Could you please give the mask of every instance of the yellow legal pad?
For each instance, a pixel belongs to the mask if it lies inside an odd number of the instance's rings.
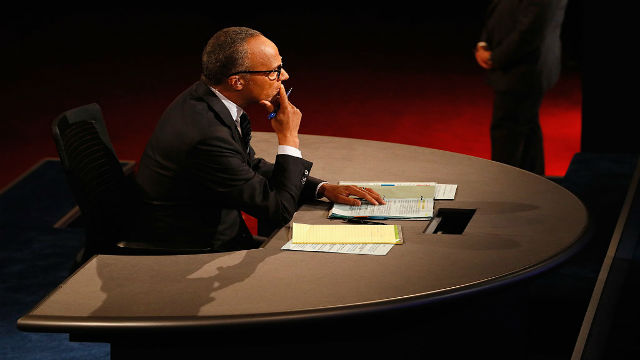
[[[346,224],[334,225],[311,225],[307,224],[293,223],[291,241],[294,244],[403,244],[401,230],[399,225],[350,225]]]

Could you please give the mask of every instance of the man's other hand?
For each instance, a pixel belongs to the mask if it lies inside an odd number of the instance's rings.
[[[354,206],[360,206],[362,202],[358,199],[349,197],[353,195],[365,200],[374,205],[382,205],[386,204],[382,197],[372,189],[360,187],[353,185],[335,185],[326,183],[328,184],[322,184],[319,190],[319,194],[325,197],[335,203],[339,203]]]

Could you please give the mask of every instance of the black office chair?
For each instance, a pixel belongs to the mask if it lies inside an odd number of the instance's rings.
[[[137,228],[138,211],[141,201],[133,176],[126,176],[111,144],[99,105],[94,103],[68,110],[55,119],[52,124],[53,137],[74,198],[80,209],[86,230],[85,247],[78,255],[75,266],[79,266],[95,254],[157,255],[162,254],[185,254],[209,252],[211,249],[165,249],[152,246],[144,240],[144,233]]]

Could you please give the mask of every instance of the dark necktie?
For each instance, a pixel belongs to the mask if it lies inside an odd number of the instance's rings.
[[[251,138],[251,127],[249,119],[246,113],[243,113],[240,117],[240,127],[244,144],[247,152],[248,152]]]

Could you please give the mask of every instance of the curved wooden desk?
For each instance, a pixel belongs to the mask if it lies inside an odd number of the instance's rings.
[[[210,329],[228,325],[257,324],[349,314],[420,304],[527,276],[564,259],[584,235],[589,216],[583,204],[567,190],[546,179],[515,168],[483,159],[454,153],[406,145],[333,137],[301,135],[301,149],[305,158],[314,162],[312,174],[334,183],[340,180],[367,181],[431,181],[459,185],[455,201],[436,201],[436,207],[478,209],[462,235],[423,234],[427,223],[423,221],[400,221],[406,244],[396,246],[385,256],[374,256],[284,251],[279,248],[286,242],[288,228],[282,229],[261,249],[230,253],[172,256],[97,256],[67,280],[36,307],[17,322],[21,330],[77,333],[107,331],[122,332],[155,329],[173,330],[194,327]],[[328,202],[319,201],[302,207],[292,221],[304,223],[327,223]],[[274,159],[277,141],[272,133],[255,133],[253,143],[257,153],[267,159]]]

